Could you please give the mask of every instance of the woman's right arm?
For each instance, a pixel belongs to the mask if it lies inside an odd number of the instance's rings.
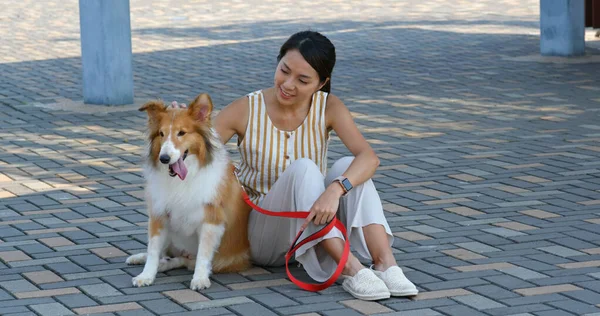
[[[248,121],[248,98],[245,96],[234,101],[225,107],[217,114],[213,120],[213,125],[220,137],[224,145],[235,135],[237,135],[240,142],[243,139]]]

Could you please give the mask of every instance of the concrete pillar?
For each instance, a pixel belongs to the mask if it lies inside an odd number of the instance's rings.
[[[133,86],[132,55],[129,0],[79,0],[83,86],[84,103],[95,104],[115,105],[132,104],[134,99]]]
[[[540,51],[543,56],[577,56],[585,54],[585,13],[583,0],[540,0]]]

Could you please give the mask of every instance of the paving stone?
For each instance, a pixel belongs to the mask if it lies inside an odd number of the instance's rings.
[[[254,316],[252,315],[260,316],[264,315],[267,316],[274,315],[278,315],[278,314],[270,310],[259,304],[255,303],[245,303],[247,304],[235,305],[229,307],[230,309],[239,314],[245,316]]]
[[[400,300],[397,301],[395,299],[394,302],[386,303],[386,306],[395,310],[401,311],[418,310],[418,309],[435,308],[441,306],[447,306],[456,305],[457,302],[448,298],[439,298],[441,299],[419,300],[414,301]]]
[[[75,263],[84,266],[104,264],[108,263],[95,255],[82,255],[80,256],[70,256],[69,259]]]
[[[143,306],[149,310],[155,313],[160,315],[168,313],[174,313],[186,311],[186,309],[173,302],[168,299],[159,299],[157,300],[146,301],[138,302]]]
[[[42,225],[48,226],[50,225],[63,224],[66,222],[62,220],[57,218],[51,217],[46,217],[48,218],[44,218],[34,219],[36,222]]]
[[[91,251],[101,258],[105,259],[110,258],[119,257],[123,257],[128,256],[128,254],[115,247],[108,247],[104,248],[97,248],[91,249]]]
[[[467,243],[460,243],[456,245],[460,247],[461,247],[473,252],[481,254],[482,253],[486,253],[491,252],[500,251],[500,249],[493,247],[477,242],[471,242]]]
[[[468,288],[468,290],[477,293],[482,294],[482,295],[496,299],[503,299],[510,298],[519,297],[519,295],[511,291],[507,290],[495,285],[483,285],[481,286],[475,286]]]
[[[479,265],[459,266],[453,268],[457,270],[464,272],[478,271],[487,270],[492,270],[494,269],[501,270],[513,268],[516,267],[512,264],[504,262],[499,262],[501,263],[483,264]]]
[[[599,267],[600,265],[600,260],[590,260],[592,261],[587,261],[568,263],[558,264],[559,267],[567,269],[576,269],[592,267]]]
[[[31,306],[29,307],[38,313],[43,316],[56,316],[69,315],[73,315],[75,314],[61,304],[59,303],[51,303],[47,304],[29,305]]]
[[[53,250],[41,244],[37,243],[35,244],[18,246],[18,250],[19,249],[30,255],[37,255],[45,253],[49,253],[53,251]]]
[[[39,290],[36,286],[29,282],[25,280],[17,280],[15,281],[8,281],[0,282],[0,286],[6,290],[12,293],[27,292]]]
[[[172,290],[177,290],[187,288],[189,288],[189,286],[178,283],[169,284],[155,285],[151,287],[132,288],[131,279],[127,280],[130,281],[126,288],[121,288],[122,292],[128,295],[141,294],[145,293],[160,292]],[[210,290],[216,291],[217,290],[221,291],[224,289],[219,288],[219,285],[213,283]]]
[[[306,313],[311,312],[315,312],[317,311],[321,313],[326,311],[339,309],[343,309],[343,306],[334,302],[330,302],[328,303],[323,303],[304,305],[290,307],[286,307],[280,308],[277,311],[283,314],[288,315]]]
[[[598,304],[599,301],[600,303],[600,294],[592,291],[586,291],[588,290],[584,291],[563,292],[562,295],[569,297],[576,300],[584,302],[590,304]]]
[[[5,228],[0,228],[0,238],[3,238],[17,236],[21,236],[25,235],[19,230],[11,227],[3,227]]]
[[[60,275],[65,274],[82,272],[86,272],[86,270],[75,264],[70,262],[61,262],[59,263],[55,263],[47,264],[47,267],[54,271],[56,273]],[[67,261],[69,260],[64,260]]]
[[[595,307],[592,305],[587,303],[583,303],[575,300],[566,300],[562,301],[548,302],[548,304],[555,307],[577,315],[581,315],[586,314],[600,312],[600,308]]]
[[[0,301],[6,300],[10,300],[13,299],[13,296],[12,296],[7,292],[4,290],[0,289]]]
[[[340,303],[352,309],[357,311],[362,314],[367,315],[392,312],[392,310],[376,302],[372,302],[361,300],[354,299],[352,300],[341,301]]]
[[[143,309],[139,309],[135,310],[132,310],[128,311],[118,312],[117,315],[122,316],[154,316],[155,314],[147,310]],[[170,315],[174,315],[176,314],[172,314]]]
[[[39,290],[28,292],[22,292],[13,294],[19,299],[33,298],[46,297],[63,295],[81,293],[78,289],[71,287],[65,287],[65,288],[46,290]]]
[[[439,311],[448,315],[454,316],[465,315],[482,316],[487,314],[485,314],[469,307],[461,305],[457,305],[455,306],[443,306],[438,308]]]
[[[511,307],[501,308],[486,310],[486,313],[496,316],[519,314],[536,313],[541,311],[545,311],[554,310],[554,308],[544,304],[531,304],[527,305],[517,306]]]
[[[31,281],[35,283],[36,284],[40,284],[58,282],[64,281],[63,279],[54,273],[46,270],[47,271],[40,271],[24,273],[23,275]]]
[[[451,297],[469,295],[473,294],[472,293],[472,292],[462,289],[458,288],[454,289],[450,289],[434,291],[420,292],[415,298],[415,300],[424,300]]]
[[[62,252],[66,252],[68,251],[85,249],[86,250],[91,250],[97,248],[104,248],[110,245],[106,243],[90,243],[88,244],[82,244],[66,246],[55,247],[55,250]]]
[[[445,230],[436,228],[428,225],[418,225],[414,226],[406,226],[407,229],[409,229],[425,234],[432,234],[445,232]]]
[[[17,316],[26,315],[36,316],[37,315],[33,313],[26,307],[22,306],[19,306],[15,307],[3,308],[3,315]]]
[[[557,293],[571,291],[578,291],[583,289],[578,287],[571,284],[565,284],[561,285],[556,285],[540,287],[528,288],[520,289],[516,289],[515,292],[527,296],[547,294],[553,293]]]
[[[464,278],[466,279],[455,280],[451,281],[439,282],[425,284],[421,285],[425,288],[432,290],[441,290],[473,286],[477,285],[488,284],[488,282],[482,279],[478,278]]]
[[[560,310],[553,310],[551,311],[542,311],[537,313],[537,315],[548,316],[570,316],[574,314]]]
[[[561,216],[559,215],[541,210],[534,209],[532,210],[521,211],[520,213],[530,216],[538,218],[543,219],[559,217]]]
[[[500,236],[510,238],[508,237],[523,236],[526,234],[520,232],[509,229],[502,227],[497,227],[499,228],[495,228],[483,229],[483,231]]]
[[[96,284],[92,285],[88,285],[80,286],[80,289],[84,292],[90,296],[95,297],[100,297],[113,296],[122,295],[122,293],[118,291],[118,290],[107,284]]]
[[[487,280],[492,283],[505,288],[511,290],[519,288],[525,288],[532,287],[536,286],[532,283],[527,282],[521,279],[507,275],[503,275],[501,276],[495,276],[483,277]]]
[[[326,293],[329,295],[316,295],[301,297],[294,297],[294,301],[295,300],[303,304],[316,304],[326,302],[348,300],[355,298],[345,291],[341,291],[343,292],[339,292],[333,293],[334,292]]]
[[[285,279],[275,279],[271,280],[247,282],[228,284],[227,286],[232,289],[237,290],[254,288],[265,287],[271,287],[291,284],[291,282]]]
[[[89,307],[76,308],[72,310],[78,314],[87,314],[106,313],[131,310],[139,309],[143,309],[140,305],[136,303],[125,303],[121,304],[106,305]]]
[[[557,267],[553,265],[540,262],[541,261],[533,260],[523,260],[518,262],[519,266],[532,270],[536,270],[540,272],[543,272],[548,271],[551,273],[550,271],[555,271],[557,270]]]
[[[31,258],[21,251],[2,251],[4,252],[0,252],[0,259],[5,262],[9,262],[26,260],[30,260]]]
[[[482,255],[463,249],[453,249],[449,250],[443,250],[442,252],[446,254],[457,258],[463,260],[464,260],[485,259],[486,257]]]
[[[445,208],[447,211],[458,214],[464,216],[473,216],[485,214],[485,213],[466,207],[451,207],[449,208]]]
[[[585,255],[586,254],[572,249],[561,246],[552,246],[548,247],[542,247],[537,249],[559,256],[564,257],[568,257]]]
[[[487,298],[480,295],[467,295],[463,296],[454,297],[453,299],[478,310],[483,310],[488,309],[505,307],[505,305],[499,303]]]
[[[525,268],[519,267],[514,267],[510,268],[504,268],[498,269],[502,272],[516,277],[525,280],[530,280],[543,278],[547,278],[548,276]]]
[[[430,237],[419,233],[413,232],[396,232],[398,233],[394,233],[394,236],[410,241],[428,240],[433,239]]]
[[[55,247],[73,245],[74,243],[67,239],[63,237],[54,237],[50,238],[42,238],[38,240],[50,247]]]
[[[216,300],[195,302],[186,304],[187,307],[193,310],[198,310],[209,309],[211,308],[228,306],[243,304],[252,303],[254,302],[246,297],[234,297],[230,298]]]
[[[83,294],[72,294],[70,295],[62,295],[55,297],[59,302],[71,309],[81,307],[86,307],[99,305],[94,300]]]
[[[494,225],[517,231],[525,231],[538,229],[539,228],[533,226],[517,222],[501,222],[499,223],[495,223]]]
[[[298,303],[293,300],[286,297],[278,293],[271,293],[267,294],[262,294],[249,296],[252,300],[262,304],[270,308],[275,308],[279,307],[288,306],[298,305]]]
[[[572,283],[574,284],[587,281],[592,281],[593,279],[588,276],[584,275],[568,275],[564,276],[558,276],[550,278],[534,280],[530,281],[537,285],[543,286],[550,285],[556,285],[568,283]]]
[[[205,301],[210,300],[204,296],[196,291],[188,290],[190,289],[181,290],[169,291],[163,292],[163,294],[169,297],[178,303],[183,304],[193,302]]]
[[[346,307],[346,309],[342,309],[326,311],[322,312],[324,314],[322,315],[331,316],[338,316],[343,315],[354,316],[365,315],[351,309],[347,309]]]
[[[391,313],[379,314],[375,314],[378,316],[439,316],[443,315],[441,314],[436,311],[432,309],[420,309],[416,310],[412,310],[399,312]]]

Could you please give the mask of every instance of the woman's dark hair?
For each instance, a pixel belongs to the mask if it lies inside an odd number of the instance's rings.
[[[331,89],[331,76],[336,60],[335,47],[327,37],[315,31],[302,31],[292,35],[281,47],[277,59],[278,63],[284,55],[290,50],[298,50],[303,57],[319,75],[320,82],[324,82],[329,77],[329,81],[319,90],[329,93]]]

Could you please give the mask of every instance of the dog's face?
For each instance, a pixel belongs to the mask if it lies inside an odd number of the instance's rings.
[[[196,156],[198,161],[202,166],[211,163],[213,149],[210,117],[213,107],[209,94],[199,94],[187,109],[171,108],[158,101],[151,101],[143,105],[139,110],[147,112],[148,116],[149,139],[150,145],[149,157],[153,166],[159,169],[166,164],[169,175],[173,177],[177,175],[183,181],[187,174],[186,158],[192,155]]]

